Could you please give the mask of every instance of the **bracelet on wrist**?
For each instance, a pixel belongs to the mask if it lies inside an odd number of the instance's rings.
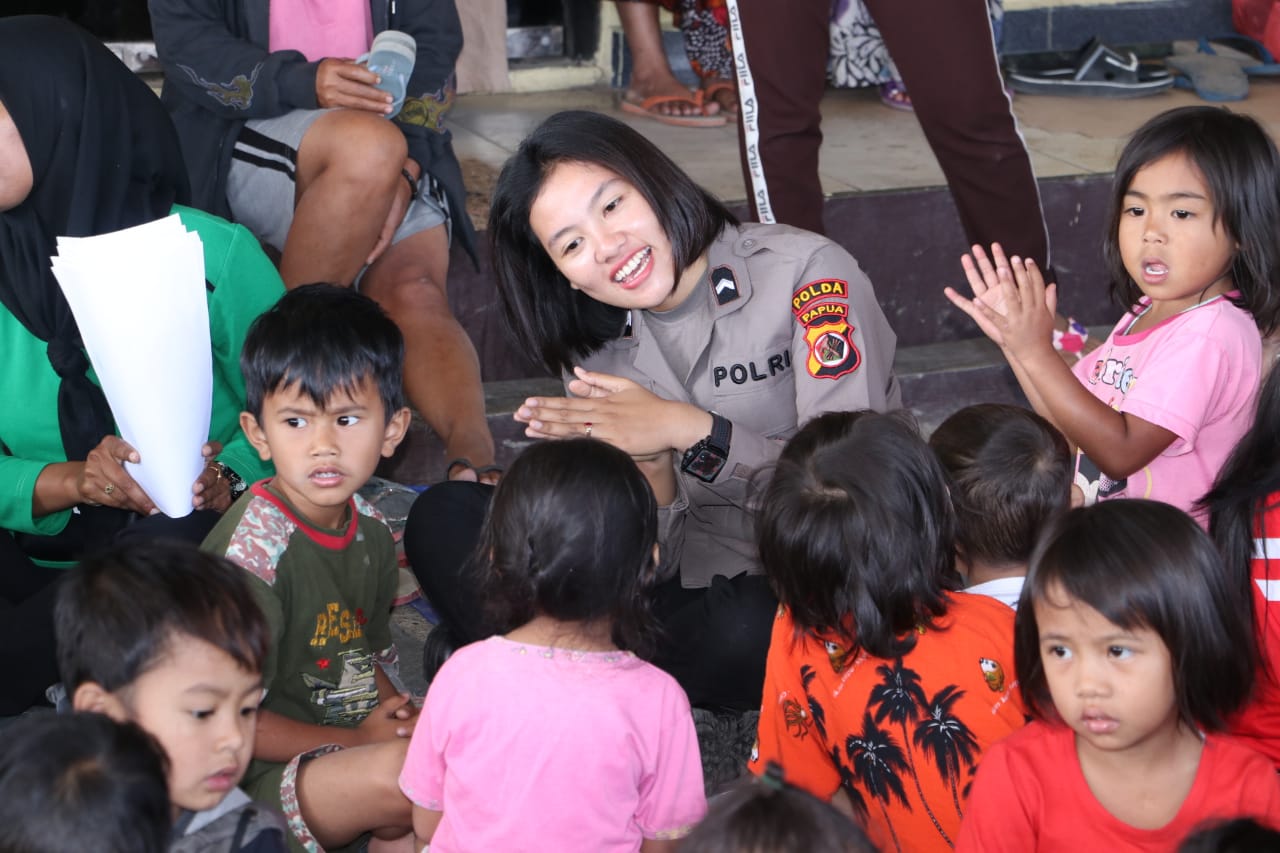
[[[412,175],[407,168],[402,168],[402,175],[408,184],[411,192],[411,200],[417,198],[419,191],[419,183]]]

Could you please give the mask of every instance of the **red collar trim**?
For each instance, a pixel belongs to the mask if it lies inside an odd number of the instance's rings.
[[[350,515],[350,521],[345,531],[336,535],[313,525],[299,514],[282,498],[267,488],[272,481],[270,477],[254,484],[249,488],[252,494],[269,502],[301,529],[311,540],[323,547],[333,550],[344,550],[354,541],[358,527],[358,515],[353,498],[348,499],[348,507]]]

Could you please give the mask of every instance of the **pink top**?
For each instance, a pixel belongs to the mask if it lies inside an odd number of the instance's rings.
[[[1073,371],[1093,395],[1117,411],[1125,412],[1175,433],[1175,441],[1142,470],[1119,482],[1106,478],[1084,453],[1077,456],[1076,484],[1084,490],[1087,504],[1113,497],[1148,498],[1163,501],[1190,512],[1194,503],[1208,490],[1231,450],[1251,425],[1261,366],[1261,339],[1251,315],[1220,296],[1182,312],[1138,334],[1126,334],[1137,318],[1127,312],[1100,348],[1082,358]],[[1145,311],[1150,301],[1144,296],[1137,309]]]
[[[369,50],[373,35],[370,3],[366,0],[271,0],[269,7],[269,51],[294,50],[301,52],[309,61],[316,62],[329,57],[355,59]]]
[[[461,648],[444,665],[430,687],[399,782],[404,794],[419,807],[444,812],[430,845],[432,853],[456,851],[638,851],[643,840],[683,838],[706,811],[699,749],[687,697],[671,676],[627,652],[589,653],[515,643],[499,636]]]

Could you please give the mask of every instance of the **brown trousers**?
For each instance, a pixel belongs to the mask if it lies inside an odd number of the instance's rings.
[[[917,118],[947,180],[969,242],[986,245],[999,240],[1010,253],[1033,258],[1047,269],[1051,260],[1038,188],[1000,74],[985,0],[865,0],[913,101]],[[743,97],[740,125],[744,177],[755,216],[766,211],[765,198],[752,183],[751,166],[758,163],[773,220],[824,234],[818,162],[822,139],[820,103],[826,80],[831,0],[730,0],[730,28],[739,14],[743,50],[735,49],[735,62],[745,59],[754,88],[754,98]],[[748,145],[752,122],[758,135],[756,145]]]

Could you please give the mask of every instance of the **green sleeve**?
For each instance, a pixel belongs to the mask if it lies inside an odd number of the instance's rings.
[[[0,529],[43,535],[55,535],[63,530],[70,517],[70,509],[62,510],[37,518],[32,517],[32,502],[36,480],[41,472],[50,462],[15,457],[5,453],[0,456],[0,500]]]

